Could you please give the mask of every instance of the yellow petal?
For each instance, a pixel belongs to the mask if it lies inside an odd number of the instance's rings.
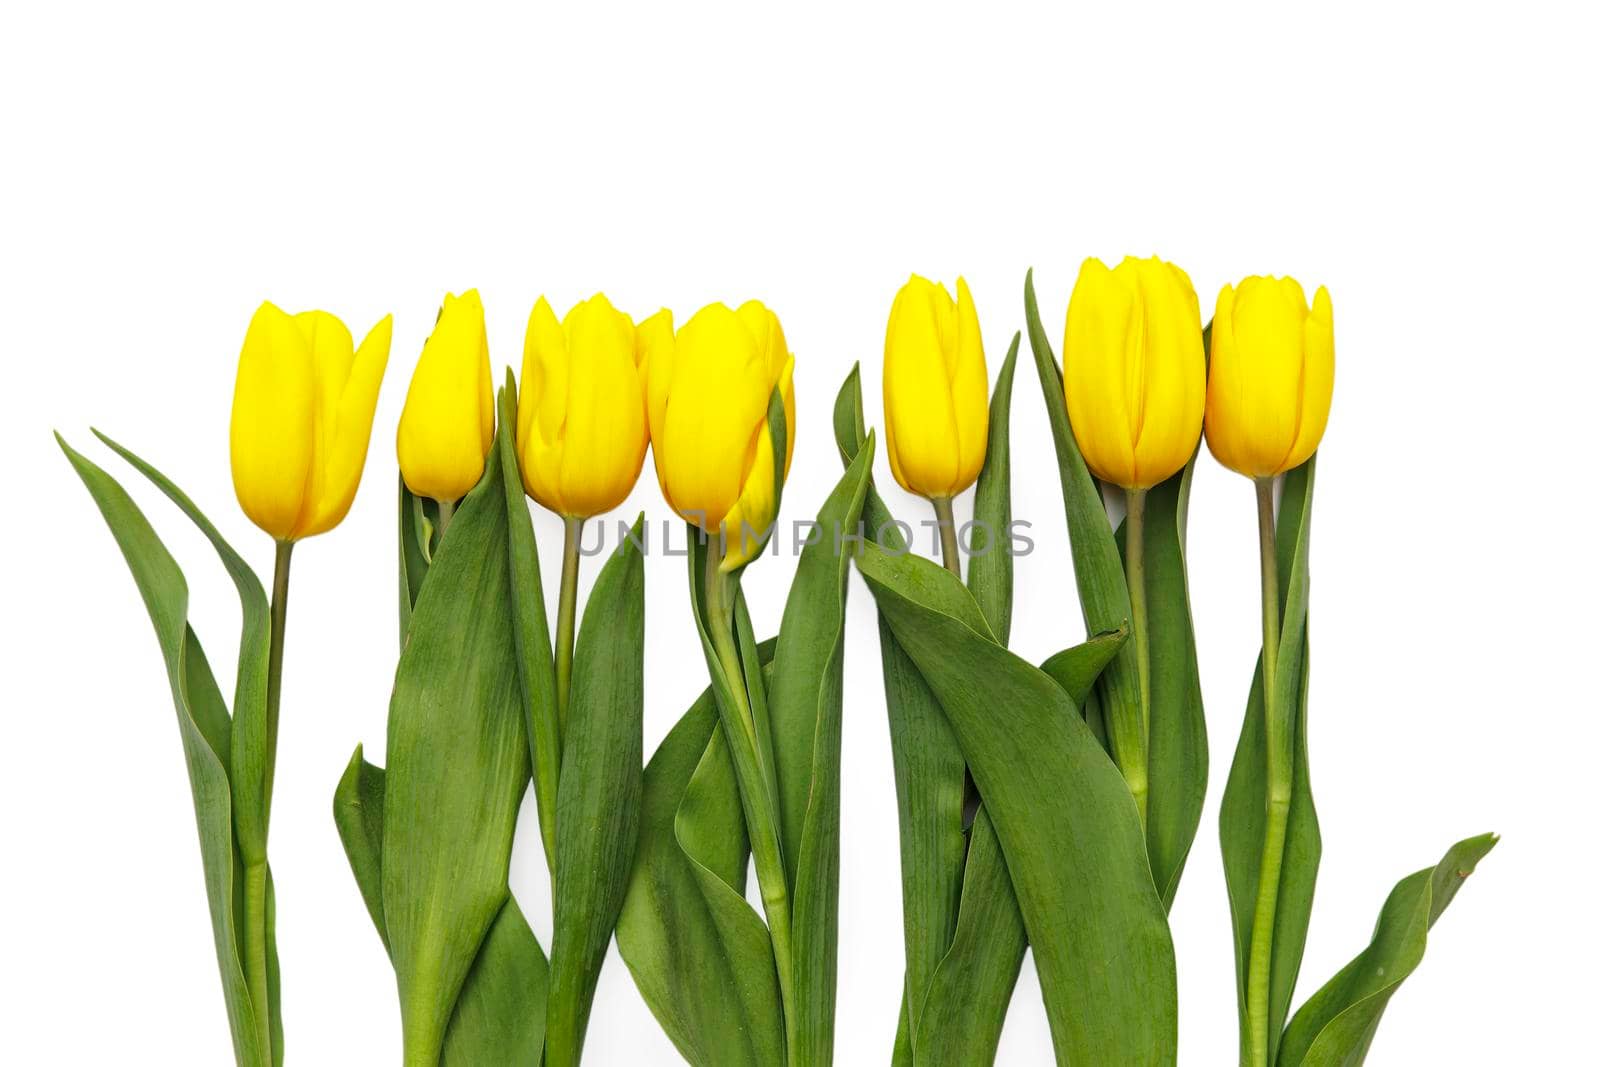
[[[724,559],[719,567],[720,573],[728,573],[746,564],[758,554],[767,541],[776,515],[777,492],[775,456],[769,426],[764,422],[755,439],[749,470],[738,499],[728,512],[722,525],[726,546]]]
[[[602,294],[572,309],[564,323],[571,366],[569,371],[561,459],[557,475],[566,515],[587,517],[613,509],[625,499],[636,481],[648,442],[643,383],[636,362],[635,330],[628,316],[615,310]]]
[[[466,495],[481,477],[493,432],[492,397],[483,306],[475,289],[458,296],[447,295],[441,312],[415,369],[397,431],[397,451],[403,476],[412,493],[450,502]]]
[[[1184,467],[1198,446],[1205,409],[1205,357],[1198,301],[1187,276],[1180,268],[1156,259],[1141,261],[1140,280],[1145,325],[1142,378],[1135,383],[1140,395],[1140,414],[1134,429],[1134,480],[1129,487],[1148,488],[1167,480]]]
[[[1132,433],[1134,410],[1127,395],[1130,375],[1143,372],[1132,364],[1142,358],[1144,319],[1136,273],[1126,262],[1114,272],[1096,258],[1085,260],[1069,302],[1063,351],[1063,378],[1066,406],[1074,435],[1089,469],[1101,479],[1126,487],[1137,481]]]
[[[891,308],[885,339],[883,388],[886,432],[891,469],[898,483],[908,491],[932,498],[949,497],[959,478],[959,433],[952,395],[952,378],[958,362],[954,303],[944,287],[914,274],[897,294]]]
[[[322,457],[323,477],[321,488],[309,511],[302,518],[302,527],[297,536],[305,537],[328,531],[338,525],[347,514],[361,481],[377,401],[391,345],[392,316],[385,316],[368,333],[354,354],[332,410],[327,451]]]
[[[252,317],[240,355],[230,426],[230,458],[236,495],[245,514],[260,528],[279,540],[292,538],[309,487],[314,446],[313,408],[314,384],[310,350],[291,316],[265,301]]]
[[[542,295],[533,306],[526,329],[518,411],[517,445],[523,483],[526,493],[544,506],[560,514],[566,513],[558,472],[562,447],[568,379],[571,364],[565,332],[546,299]]]
[[[958,277],[955,307],[955,335],[953,339],[954,371],[951,386],[952,405],[955,417],[958,457],[956,479],[951,488],[951,496],[962,492],[976,480],[985,462],[988,432],[988,376],[976,306],[964,278]]]
[[[1331,299],[1325,287],[1319,287],[1304,326],[1304,360],[1302,376],[1300,421],[1295,443],[1283,465],[1285,471],[1298,467],[1307,461],[1319,446],[1328,420],[1334,381],[1334,343]]]

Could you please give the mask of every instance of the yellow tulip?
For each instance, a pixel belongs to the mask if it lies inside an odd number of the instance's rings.
[[[350,333],[338,318],[320,310],[291,315],[268,302],[261,305],[251,320],[240,356],[230,426],[231,468],[238,501],[250,520],[279,541],[288,542],[322,533],[336,526],[347,513],[361,479],[377,397],[390,348],[392,320],[388,315],[374,326],[357,349]]]
[[[708,533],[725,532],[728,549],[720,569],[726,574],[747,562],[763,546],[763,535],[774,522],[780,486],[775,479],[775,453],[766,411],[774,388],[781,392],[786,430],[784,470],[787,474],[795,441],[793,364],[778,317],[757,301],[749,301],[735,311],[719,303],[702,308],[672,337],[669,329],[653,329],[645,339],[649,423],[658,479],[666,500],[679,514]]]
[[[632,319],[614,308],[603,294],[574,306],[560,322],[543,296],[534,305],[526,331],[517,438],[523,483],[528,494],[549,510],[570,518],[585,518],[613,509],[625,499],[637,480],[649,441],[640,348]]]
[[[1206,368],[1198,301],[1187,275],[1179,267],[1156,258],[1126,258],[1113,271],[1095,258],[1085,260],[1069,303],[1063,354],[1065,400],[1074,435],[1088,467],[1099,478],[1125,488],[1146,489],[1166,480],[1186,465],[1198,445],[1206,403]]]
[[[1334,344],[1331,300],[1326,288],[1319,288],[1309,309],[1301,286],[1292,278],[1250,277],[1220,292],[1212,325],[1210,374],[1206,413],[1206,436],[1211,453],[1226,467],[1252,478],[1269,478],[1304,464],[1316,450],[1325,429],[1330,409],[1334,374]]]
[[[889,461],[895,478],[904,489],[931,499],[949,499],[975,482],[985,460],[988,428],[987,373],[976,309],[964,279],[957,278],[955,301],[942,284],[914,275],[897,293],[891,310],[885,341],[883,390]]]
[[[483,306],[475,288],[458,296],[447,294],[431,335],[427,339],[412,378],[397,430],[397,453],[404,482],[413,494],[451,503],[465,496],[481,478],[494,433],[494,405]]]

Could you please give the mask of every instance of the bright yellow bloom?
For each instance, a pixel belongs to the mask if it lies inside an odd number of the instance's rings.
[[[493,439],[495,415],[483,306],[475,288],[458,296],[447,294],[431,335],[427,339],[412,378],[397,431],[397,450],[400,468],[407,487],[416,495],[442,501],[455,501],[466,495],[480,480]]]
[[[727,554],[720,569],[727,573],[747,562],[764,545],[763,535],[775,520],[779,492],[773,443],[766,416],[772,391],[780,390],[786,426],[784,468],[786,476],[795,441],[793,364],[778,317],[757,301],[748,301],[735,312],[719,302],[701,309],[673,337],[669,328],[651,330],[645,340],[649,422],[658,478],[666,500],[680,515],[709,533],[726,532]]]
[[[615,309],[603,294],[574,306],[560,322],[543,296],[535,304],[527,326],[517,428],[517,442],[524,488],[538,503],[565,517],[586,518],[613,509],[627,497],[638,477],[649,441],[643,375],[639,363],[643,355],[631,317]],[[670,333],[670,312],[664,312],[667,329]]]
[[[1248,277],[1235,288],[1227,285],[1219,295],[1211,331],[1210,372],[1206,413],[1206,436],[1211,453],[1226,467],[1253,478],[1271,477],[1304,464],[1317,449],[1328,420],[1334,379],[1334,347],[1331,299],[1325,288],[1319,288],[1309,309],[1301,286],[1293,278]]]
[[[964,278],[957,278],[957,297],[953,301],[943,285],[913,274],[894,299],[886,332],[883,388],[888,451],[892,472],[901,487],[930,499],[954,497],[975,482],[985,460],[988,428],[987,372],[976,310]]]
[[[1144,489],[1159,484],[1184,467],[1197,449],[1205,410],[1206,370],[1198,301],[1187,275],[1179,267],[1156,258],[1126,258],[1113,270],[1094,257],[1085,261],[1069,302],[1063,356],[1065,400],[1074,435],[1088,467],[1098,478],[1125,488]]]
[[[230,426],[230,457],[235,491],[242,509],[254,523],[280,541],[297,540],[330,530],[346,516],[362,476],[376,402],[390,347],[393,318],[387,316],[375,325],[356,350],[350,332],[337,317],[318,310],[292,316],[266,301],[252,317],[240,356]]]

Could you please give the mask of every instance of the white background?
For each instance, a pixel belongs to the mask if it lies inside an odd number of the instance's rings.
[[[289,1057],[295,1063],[394,1063],[400,1046],[392,974],[350,877],[329,813],[331,791],[356,741],[381,754],[394,657],[393,434],[411,367],[445,289],[482,288],[496,366],[519,365],[525,315],[540,292],[561,309],[599,289],[636,314],[760,296],[781,314],[795,355],[800,435],[786,515],[811,515],[839,472],[827,416],[840,379],[862,360],[870,419],[880,424],[881,341],[891,297],[910,270],[972,285],[993,372],[1022,319],[1021,278],[1031,264],[1053,337],[1081,258],[1158,253],[1188,268],[1208,316],[1218,287],[1245,274],[1285,272],[1332,290],[1339,338],[1336,397],[1319,467],[1314,526],[1312,760],[1325,852],[1301,981],[1304,996],[1364,944],[1388,888],[1459,838],[1492,828],[1505,837],[1436,929],[1422,968],[1394,1000],[1370,1062],[1543,1063],[1581,1060],[1593,1011],[1594,761],[1592,500],[1597,291],[1592,28],[1541,4],[1485,15],[1465,6],[1110,13],[927,7],[597,11],[578,16],[372,6],[9,5],[0,38],[5,607],[3,739],[0,743],[0,1002],[9,1063],[223,1063],[228,1048],[182,757],[154,640],[119,553],[47,431],[55,426],[130,485],[190,573],[193,616],[222,678],[231,675],[238,606],[204,542],[87,433],[102,426],[173,475],[265,574],[271,547],[234,506],[226,448],[233,370],[247,318],[260,299],[336,311],[359,333],[392,310],[395,342],[362,490],[345,525],[296,552],[273,836]],[[1212,791],[1174,914],[1185,1064],[1228,1064],[1236,1054],[1231,951],[1215,817],[1259,637],[1250,487],[1203,455],[1193,490],[1188,559],[1212,749]],[[895,1027],[902,964],[894,798],[871,600],[853,580],[847,677],[837,1061],[885,1063]],[[1081,636],[1045,412],[1024,344],[1013,412],[1015,514],[1032,522],[1039,551],[1019,562],[1014,647],[1035,661]],[[648,572],[647,752],[705,682],[679,560],[654,559]],[[602,977],[587,1049],[596,1065],[676,1062],[614,952]],[[1030,961],[1017,988],[1000,1053],[1003,1064],[1046,1063],[1049,1039]],[[549,908],[529,796],[511,882],[546,938]],[[793,560],[757,565],[746,583],[761,632],[775,628]],[[649,468],[624,511],[667,515]],[[558,524],[538,513],[547,589],[553,588]],[[922,516],[879,461],[879,485],[899,513]]]

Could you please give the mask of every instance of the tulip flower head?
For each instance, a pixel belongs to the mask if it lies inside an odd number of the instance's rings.
[[[413,494],[449,503],[464,497],[481,479],[494,433],[494,404],[483,305],[475,288],[458,296],[447,294],[431,335],[427,339],[412,378],[397,431],[397,453],[404,482]]]
[[[318,310],[291,315],[267,301],[252,316],[240,356],[230,426],[230,459],[236,495],[244,512],[256,525],[283,543],[329,531],[346,516],[362,476],[377,397],[390,350],[392,317],[379,320],[356,349],[350,332],[336,316]]]
[[[915,275],[897,293],[890,314],[885,341],[883,392],[889,461],[896,481],[906,490],[931,499],[948,499],[962,492],[976,480],[985,460],[988,429],[987,372],[976,310],[965,280],[958,277],[954,301],[943,285]]]
[[[649,442],[640,335],[662,327],[671,338],[671,313],[663,311],[637,330],[629,316],[615,309],[603,294],[574,306],[560,322],[543,296],[535,304],[527,326],[516,439],[525,490],[541,505],[568,518],[585,518],[614,509],[627,497],[638,477]]]
[[[1250,277],[1220,292],[1212,325],[1205,435],[1211,452],[1224,466],[1252,478],[1269,478],[1304,464],[1318,448],[1328,420],[1334,379],[1334,347],[1331,299],[1326,289],[1319,287],[1309,308],[1302,287],[1293,278]]]
[[[710,534],[725,533],[727,546],[721,570],[728,574],[758,554],[774,521],[781,487],[767,406],[775,389],[781,394],[784,420],[783,473],[787,475],[795,440],[793,364],[778,317],[757,301],[748,301],[735,311],[720,303],[701,308],[673,337],[669,329],[653,329],[645,342],[649,423],[658,478],[665,498],[678,514]]]
[[[1062,359],[1065,399],[1072,430],[1088,467],[1099,478],[1127,489],[1147,489],[1164,481],[1186,466],[1198,445],[1206,404],[1206,368],[1198,301],[1187,275],[1179,267],[1156,258],[1126,258],[1113,270],[1094,257],[1085,261],[1069,302]]]

